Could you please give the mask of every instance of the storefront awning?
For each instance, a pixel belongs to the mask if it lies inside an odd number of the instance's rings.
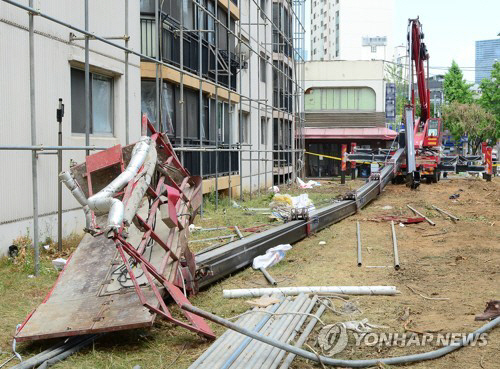
[[[368,128],[304,128],[304,135],[305,139],[343,139],[384,140],[392,140],[397,136],[397,132],[384,127],[372,127]]]

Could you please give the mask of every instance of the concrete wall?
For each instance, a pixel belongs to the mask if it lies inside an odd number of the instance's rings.
[[[58,99],[62,98],[65,104],[65,116],[63,120],[63,145],[81,146],[85,144],[84,134],[71,134],[71,94],[70,67],[84,62],[84,41],[69,42],[70,29],[35,16],[35,67],[37,144],[57,145],[58,126],[55,119]],[[28,31],[28,17],[26,12],[0,1],[0,112],[0,145],[30,145],[30,101]],[[0,166],[2,170],[0,181],[0,254],[6,251],[13,238],[26,233],[32,224],[32,211],[31,158],[30,151],[0,151]],[[124,52],[96,41],[90,41],[90,58],[91,70],[96,67],[113,76],[114,114],[114,133],[110,136],[91,136],[91,145],[108,147],[125,142],[124,71]],[[40,220],[40,239],[57,234],[57,224],[53,215],[57,208],[57,157],[53,155],[40,155],[38,161],[39,214],[51,214]],[[90,31],[102,36],[116,36],[124,34],[124,2],[120,0],[90,0]],[[140,137],[140,79],[139,58],[131,55],[129,70],[129,93],[130,143]],[[36,2],[40,11],[80,27],[84,27],[84,1],[64,2],[53,0]],[[129,1],[129,20],[130,48],[140,50],[139,1]],[[81,231],[83,224],[82,211],[65,211],[63,218],[65,235],[75,231]],[[63,169],[67,169],[71,159],[80,162],[84,160],[84,152],[72,152],[63,153]],[[67,190],[63,188],[63,204],[65,210],[78,208],[78,204]],[[19,1],[28,6],[28,0]],[[124,41],[114,41],[123,45]]]
[[[313,61],[305,63],[305,91],[311,88],[330,87],[370,87],[375,91],[376,97],[376,112],[385,112],[385,94],[384,65],[384,61]]]

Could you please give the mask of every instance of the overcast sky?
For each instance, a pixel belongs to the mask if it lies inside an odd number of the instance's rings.
[[[432,69],[439,67],[449,67],[453,59],[463,68],[466,80],[474,82],[475,46],[475,40],[495,39],[500,31],[500,0],[411,0],[395,0],[395,7],[393,25],[393,35],[395,39],[395,45],[406,44],[406,34],[408,18],[420,17],[425,37],[425,41],[430,57],[431,74],[444,74],[447,69]],[[306,30],[308,34],[310,23],[309,19],[310,5],[310,0],[306,0]],[[309,37],[306,37],[306,49],[310,49]],[[471,67],[467,72],[465,67]]]
[[[395,5],[394,37],[397,45],[406,44],[406,31],[408,18],[420,17],[425,37],[425,41],[430,57],[431,74],[443,74],[447,70],[432,69],[432,67],[449,67],[454,59],[462,68],[475,66],[475,40],[495,39],[500,31],[500,0],[477,0],[473,1],[459,0],[420,0],[416,1],[396,0]],[[474,81],[474,70],[464,71],[467,81]]]

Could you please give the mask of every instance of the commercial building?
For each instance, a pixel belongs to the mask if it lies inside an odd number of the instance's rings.
[[[341,157],[341,144],[348,144],[348,150],[352,149],[352,142],[359,147],[367,146],[372,147],[389,147],[397,133],[385,127],[385,96],[386,82],[384,76],[384,61],[315,61],[305,63],[305,124],[304,135],[306,151],[336,157]],[[340,162],[317,156],[307,155],[306,160],[306,175],[316,177],[340,175]]]
[[[394,0],[311,0],[310,35],[310,60],[316,61],[325,60],[388,60],[392,59],[393,46],[392,27],[394,7]]]
[[[500,38],[495,39],[475,41],[475,83],[479,85],[484,78],[490,78],[492,67],[495,62],[500,60]]]

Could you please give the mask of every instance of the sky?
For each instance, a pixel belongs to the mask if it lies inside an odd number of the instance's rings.
[[[446,69],[440,68],[448,68],[454,60],[463,68],[465,79],[470,82],[474,82],[475,49],[475,40],[495,39],[500,32],[500,0],[411,0],[394,0],[395,6],[393,24],[393,35],[395,39],[395,45],[406,45],[406,37],[408,18],[415,18],[419,15],[425,36],[424,40],[430,56],[431,75],[446,73]],[[310,0],[306,0],[306,27],[310,26],[309,16],[310,8]],[[306,37],[306,49],[310,48],[309,37]],[[306,34],[310,30],[306,28]]]
[[[477,0],[473,1],[457,0],[420,0],[416,1],[400,0],[395,0],[395,16],[393,33],[397,45],[406,44],[406,30],[409,18],[420,17],[420,21],[423,27],[424,38],[430,57],[431,74],[445,74],[447,69],[432,69],[438,67],[449,67],[454,59],[461,68],[475,66],[475,40],[495,39],[500,32],[500,0]],[[474,82],[474,70],[467,71],[463,69],[466,81]]]

